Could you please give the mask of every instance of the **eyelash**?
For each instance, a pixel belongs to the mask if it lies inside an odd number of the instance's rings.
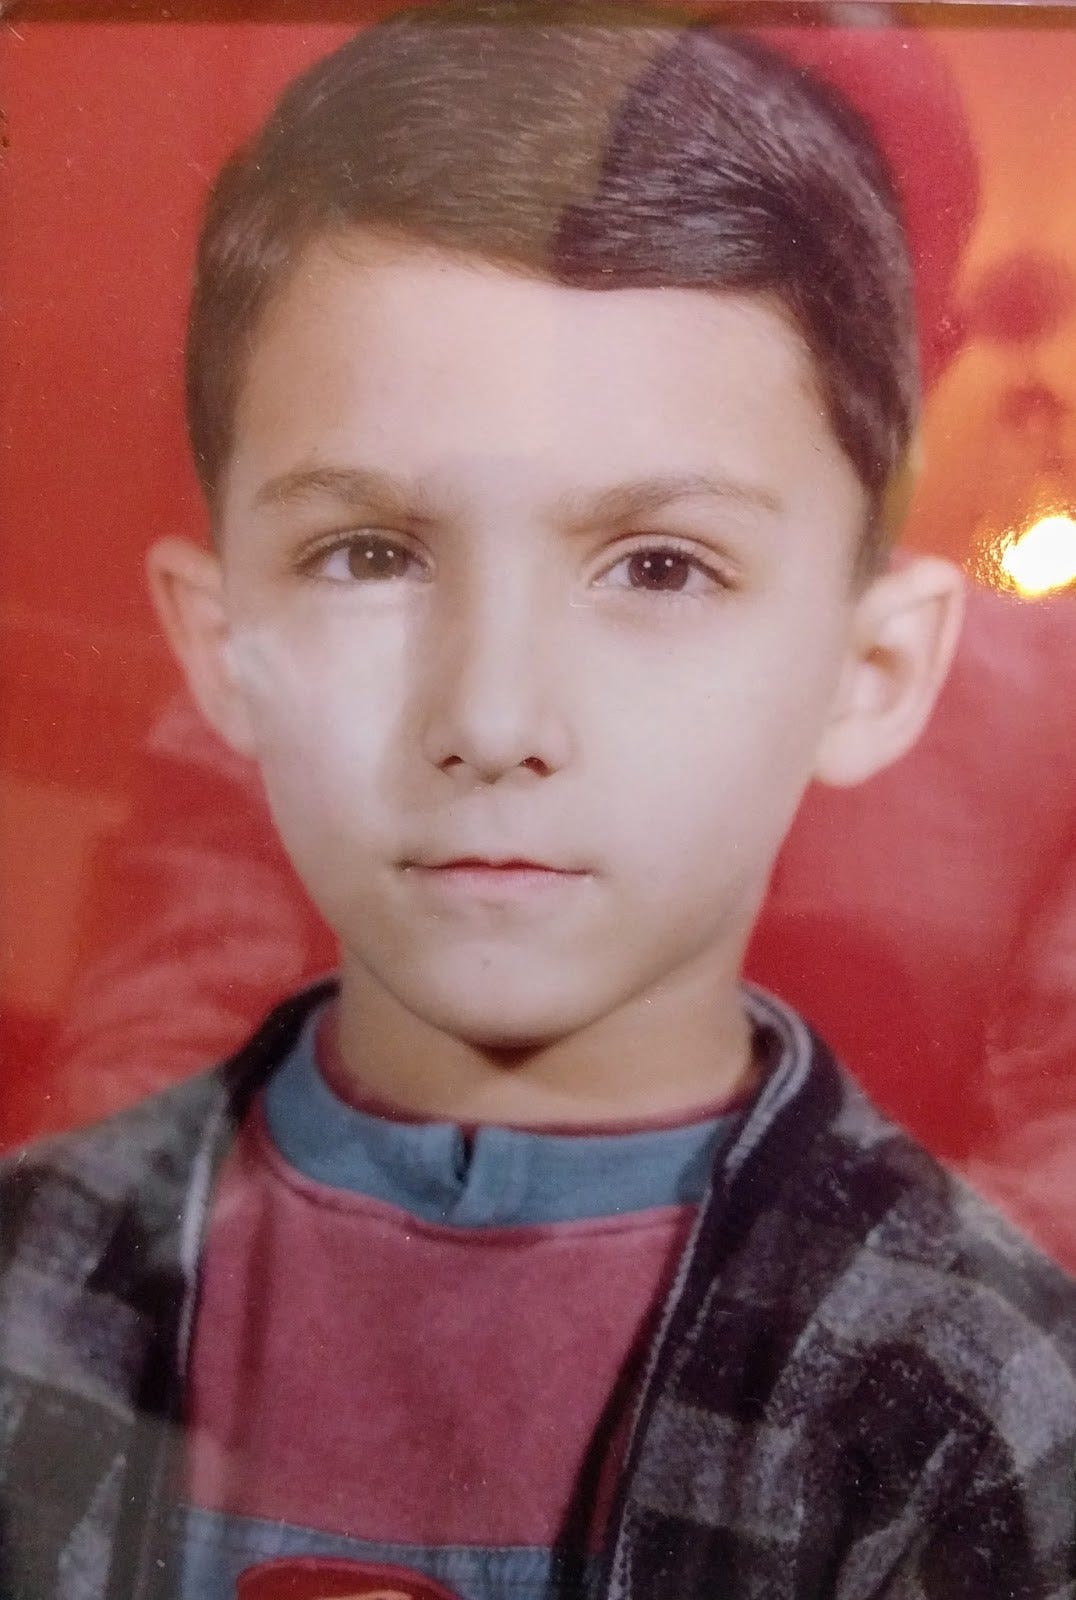
[[[607,579],[622,566],[641,556],[672,558],[686,563],[692,574],[701,576],[716,591],[731,591],[736,585],[730,572],[715,560],[705,559],[693,548],[669,537],[653,536],[620,553],[598,578],[599,586],[671,598],[698,598],[697,592],[682,589],[647,589],[642,586],[610,583]],[[403,541],[390,535],[371,532],[340,535],[320,545],[299,563],[300,574],[338,585],[399,582],[400,573],[364,578],[350,571],[348,576],[327,577],[324,571],[325,564],[335,555],[346,554],[358,547],[366,546],[368,560],[374,561],[378,550],[389,556],[395,553],[415,564],[421,560]]]

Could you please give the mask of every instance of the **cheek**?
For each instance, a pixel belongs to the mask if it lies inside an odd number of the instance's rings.
[[[329,632],[314,642],[306,634],[296,637],[269,627],[250,627],[235,631],[229,645],[230,667],[247,704],[255,736],[256,754],[271,800],[280,806],[293,801],[331,813],[341,803],[353,814],[356,795],[369,795],[384,765],[402,714],[402,704],[393,689],[393,678],[371,665],[358,651],[343,649]]]
[[[618,772],[616,810],[633,815],[637,831],[652,838],[655,855],[668,854],[689,863],[706,850],[710,859],[729,860],[731,852],[775,849],[811,776],[818,746],[829,719],[840,671],[839,629],[796,630],[791,626],[757,634],[727,629],[704,648],[652,660],[645,678],[623,671],[618,678],[619,708],[609,706],[608,726],[621,731],[610,743],[607,760]],[[684,852],[677,841],[694,841],[695,852]]]

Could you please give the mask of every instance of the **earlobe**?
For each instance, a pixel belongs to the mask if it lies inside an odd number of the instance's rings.
[[[246,701],[232,669],[229,645],[230,631],[224,599],[222,567],[216,555],[184,539],[169,536],[154,543],[147,556],[147,573],[151,596],[166,637],[182,669],[192,695],[205,718],[235,751],[248,757],[254,753],[254,737]]]
[[[820,746],[815,775],[820,782],[837,786],[856,785],[883,769],[910,749],[926,724],[951,662],[963,616],[963,576],[955,565],[939,558],[914,558],[874,581],[858,600],[848,656],[835,700],[833,714]]]

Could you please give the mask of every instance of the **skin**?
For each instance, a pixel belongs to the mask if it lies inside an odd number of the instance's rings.
[[[302,880],[341,942],[340,1044],[345,1064],[365,1088],[429,1116],[564,1125],[686,1112],[751,1082],[751,1050],[737,983],[744,947],[776,852],[808,781],[857,782],[908,746],[928,712],[956,633],[958,578],[941,562],[919,561],[863,587],[852,580],[864,492],[829,428],[803,344],[779,308],[758,298],[672,289],[589,292],[509,273],[481,262],[355,236],[312,247],[262,320],[245,377],[219,513],[219,556],[174,539],[155,546],[150,568],[161,614],[205,712],[233,746],[258,761],[275,821]]]

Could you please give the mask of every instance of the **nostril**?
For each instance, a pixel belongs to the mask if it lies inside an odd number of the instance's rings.
[[[969,334],[1000,343],[1019,344],[1032,343],[1052,333],[1067,318],[1076,302],[1076,278],[1070,265],[1060,257],[1040,252],[1028,251],[1009,255],[986,272],[973,287],[961,309],[961,317]]]

